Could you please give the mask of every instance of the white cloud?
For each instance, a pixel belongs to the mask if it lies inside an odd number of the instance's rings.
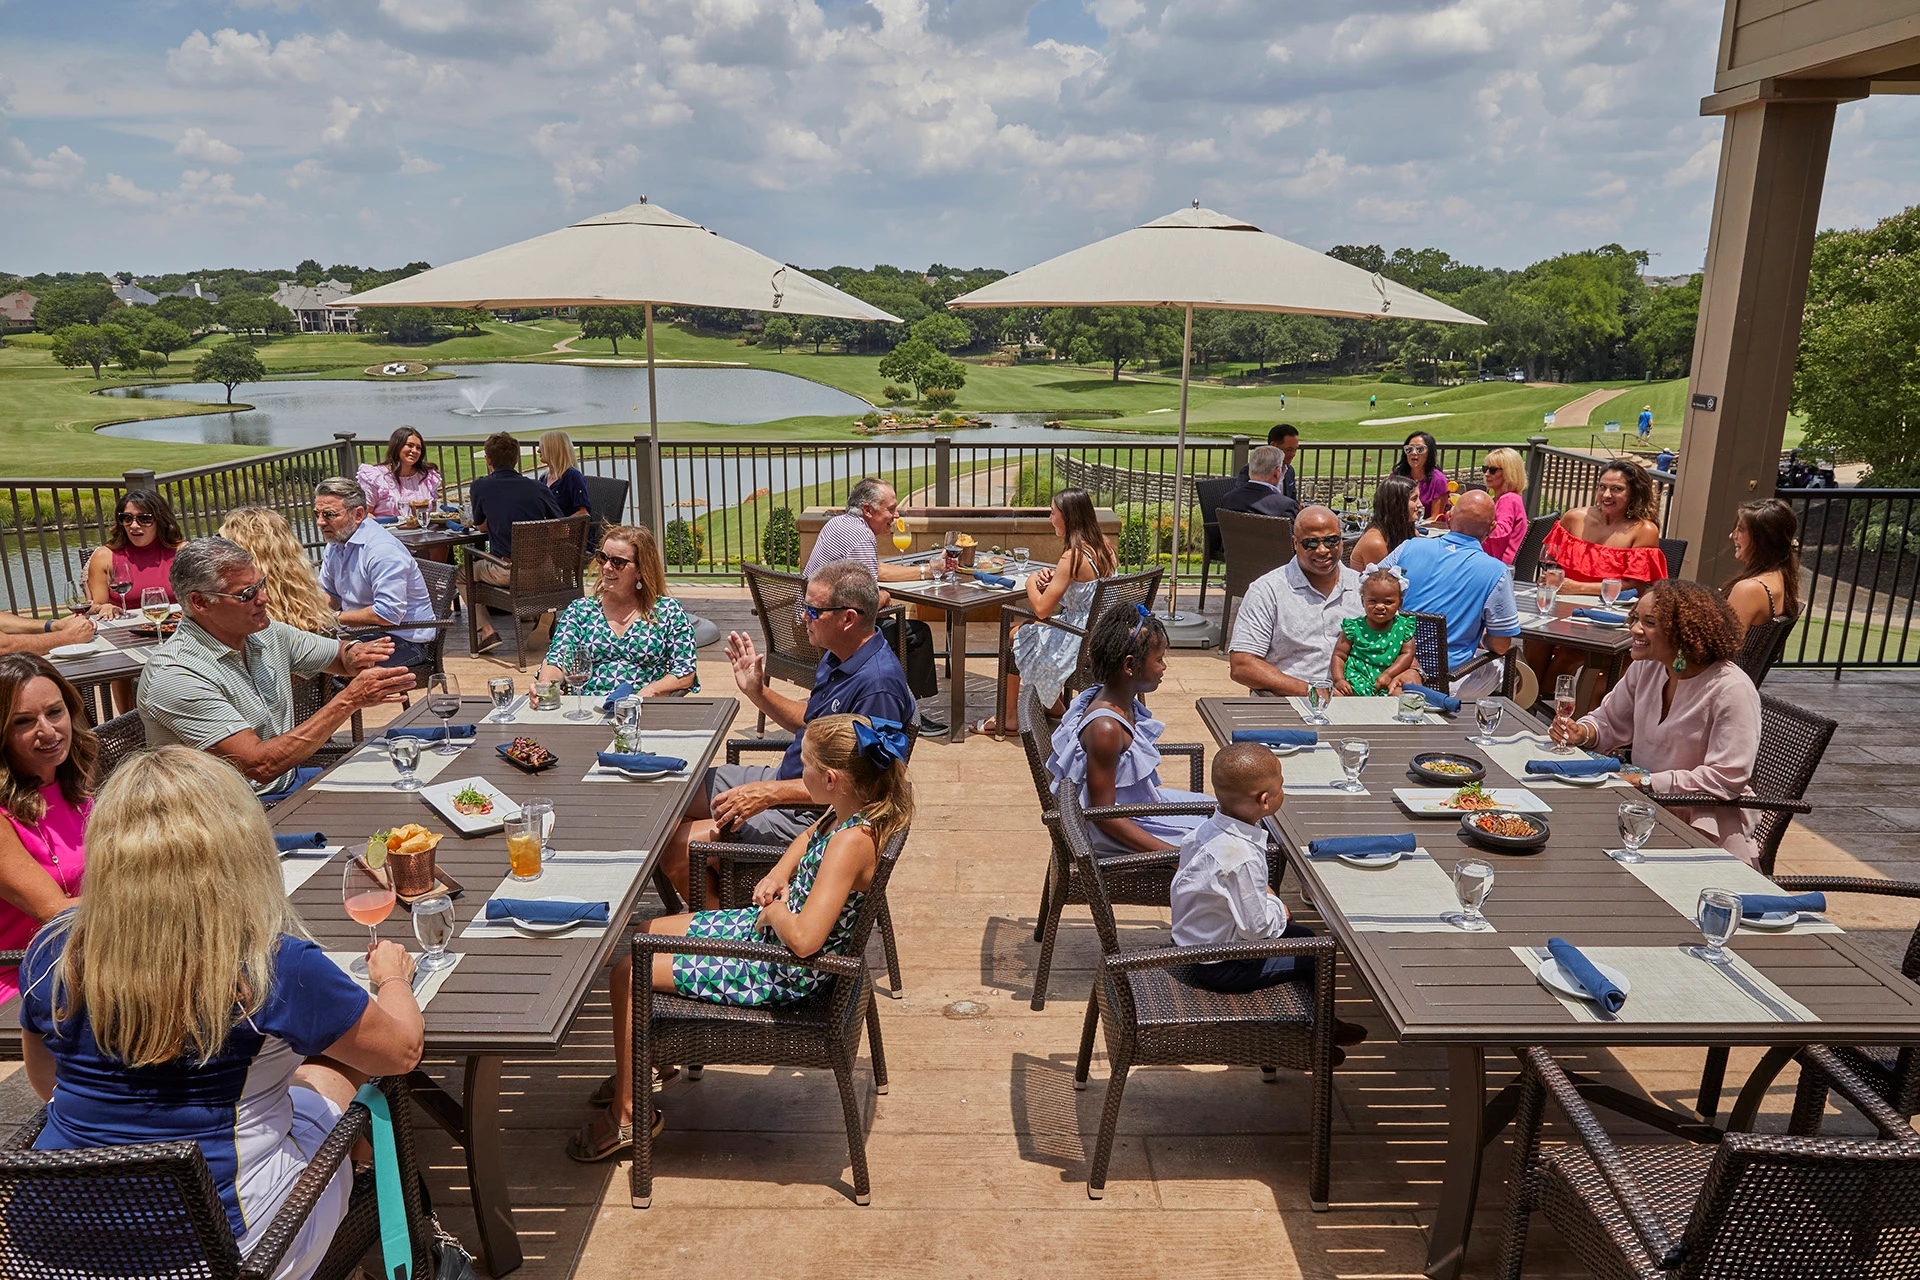
[[[43,156],[35,156],[30,148],[18,138],[0,139],[0,174],[0,187],[18,187],[47,190],[70,190],[79,182],[86,165],[84,158],[64,144]]]
[[[1715,180],[1717,176],[1722,139],[1722,126],[1716,121],[1710,125],[1712,135],[1680,164],[1666,173],[1662,179],[1664,186],[1673,187]]]
[[[110,202],[136,207],[150,206],[158,202],[159,196],[155,192],[141,188],[137,184],[117,173],[109,173],[100,190],[101,197]]]
[[[240,163],[244,154],[237,148],[217,138],[212,137],[201,127],[195,126],[188,129],[173,149],[173,156],[213,165],[230,166]]]

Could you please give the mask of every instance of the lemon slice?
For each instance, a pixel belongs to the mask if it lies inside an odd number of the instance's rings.
[[[386,843],[387,833],[383,831],[375,834],[369,838],[365,855],[365,862],[368,869],[377,871],[383,867],[387,859],[388,851]]]

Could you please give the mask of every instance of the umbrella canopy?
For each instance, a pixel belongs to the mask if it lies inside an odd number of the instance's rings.
[[[332,305],[347,307],[423,306],[474,309],[654,304],[781,312],[856,320],[899,322],[897,317],[645,200],[620,210],[592,217],[561,229],[344,298]]]

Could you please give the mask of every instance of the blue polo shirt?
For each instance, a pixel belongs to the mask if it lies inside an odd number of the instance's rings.
[[[804,720],[809,723],[818,717],[841,714],[858,714],[905,724],[913,722],[916,703],[898,659],[878,630],[844,661],[827,652],[817,667],[815,684],[806,706]],[[801,777],[801,735],[797,735],[784,756],[777,775],[782,781]]]
[[[500,469],[473,481],[469,489],[475,522],[486,523],[490,554],[510,560],[512,554],[512,524],[519,522],[560,518],[564,515],[554,491],[541,481],[509,469]]]
[[[1452,531],[1437,538],[1410,538],[1388,554],[1382,563],[1400,567],[1409,578],[1402,609],[1412,612],[1438,613],[1447,618],[1449,668],[1457,668],[1471,661],[1480,646],[1482,634],[1509,637],[1520,635],[1520,626],[1509,567],[1483,551],[1480,540]]]

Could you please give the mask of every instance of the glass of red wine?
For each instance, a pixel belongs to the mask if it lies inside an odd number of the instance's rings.
[[[127,599],[133,583],[128,579],[115,579],[108,583],[110,594],[118,597],[118,608],[123,613],[127,611],[128,607]]]

